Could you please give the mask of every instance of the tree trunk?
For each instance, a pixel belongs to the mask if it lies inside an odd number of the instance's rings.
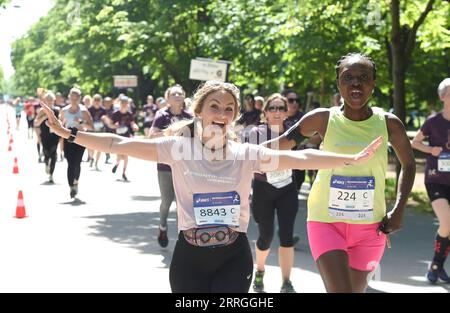
[[[392,63],[392,75],[394,86],[394,114],[405,124],[406,113],[405,108],[405,80],[406,72],[410,62],[412,53],[415,47],[417,31],[424,21],[426,17],[431,10],[435,0],[429,0],[424,10],[411,28],[407,25],[400,25],[400,0],[391,0],[391,19],[392,23],[391,34],[391,47]],[[398,159],[396,162],[397,184],[401,167]]]

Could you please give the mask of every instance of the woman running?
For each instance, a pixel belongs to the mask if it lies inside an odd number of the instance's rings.
[[[435,283],[440,280],[446,283],[450,283],[450,279],[444,268],[444,263],[450,251],[450,147],[450,78],[446,78],[439,84],[438,91],[439,98],[443,102],[444,106],[442,111],[430,116],[422,126],[420,130],[412,141],[412,147],[427,154],[425,170],[425,186],[433,209],[439,221],[439,227],[435,239],[434,255],[433,260],[427,274],[427,278],[430,283]],[[428,144],[422,143],[427,138]]]
[[[81,91],[77,88],[72,88],[69,93],[69,98],[70,104],[61,110],[60,119],[65,127],[84,131],[93,130],[93,125],[92,118],[89,112],[84,106],[80,104]],[[64,155],[68,162],[67,177],[70,190],[70,197],[73,198],[78,194],[78,186],[81,170],[81,165],[82,159],[85,149],[85,147],[69,141],[65,137],[64,146]]]
[[[129,99],[127,96],[123,95],[119,98],[120,106],[119,110],[115,111],[112,115],[111,119],[105,118],[106,121],[109,128],[115,129],[115,133],[123,137],[127,137],[128,138],[132,137],[132,134],[134,131],[138,131],[138,127],[134,120],[134,116],[129,109]],[[126,175],[126,171],[128,164],[128,155],[124,154],[117,154],[116,163],[112,169],[112,173],[115,173],[122,159],[124,163],[122,177],[123,181],[127,182],[128,178]]]
[[[258,225],[259,235],[256,244],[256,262],[257,266],[253,286],[254,291],[258,293],[264,292],[264,286],[263,279],[265,271],[265,263],[270,251],[270,247],[274,233],[274,224],[275,212],[277,216],[280,242],[278,253],[282,277],[281,293],[296,293],[289,278],[294,262],[294,244],[293,237],[294,225],[298,208],[298,194],[292,170],[288,169],[281,171],[262,173],[255,173],[254,178],[253,191],[251,207],[253,216]],[[261,120],[266,122],[253,129],[250,133],[250,143],[261,143],[276,137],[285,132],[285,121],[287,117],[287,99],[280,94],[276,93],[269,97],[262,108],[263,114]]]
[[[295,125],[284,134],[285,138],[280,141],[280,147],[291,146],[303,140],[302,136],[310,137],[318,133],[322,139],[324,150],[339,153],[354,153],[378,136],[382,136],[382,145],[373,158],[365,164],[333,169],[319,170],[308,198],[308,233],[310,248],[326,288],[327,292],[364,292],[367,288],[370,276],[379,264],[384,253],[388,234],[401,230],[405,206],[414,181],[415,173],[415,162],[411,147],[404,126],[397,117],[380,109],[369,105],[369,101],[375,86],[376,72],[376,65],[370,57],[359,53],[351,53],[341,58],[336,65],[337,86],[344,101],[344,106],[328,108],[319,108],[308,113]],[[386,215],[385,190],[385,179],[387,168],[387,144],[388,140],[394,149],[402,167],[398,183],[397,198],[393,209]]]
[[[93,120],[94,132],[104,132],[104,124],[102,118],[106,113],[106,112],[102,104],[102,96],[99,94],[95,94],[93,98],[92,105],[88,110]],[[95,159],[95,170],[99,171],[98,164],[101,155],[101,151],[96,151],[94,160],[94,150],[88,150],[88,153],[90,161],[90,167],[92,167]]]
[[[52,184],[54,183],[53,176],[57,159],[57,150],[60,137],[53,132],[49,128],[46,124],[47,116],[41,109],[34,122],[35,127],[39,127],[41,131],[40,133],[44,158],[45,168],[46,174],[50,176],[48,176],[48,182]],[[58,119],[59,116],[60,108],[55,105],[55,101],[56,97],[52,91],[47,91],[43,97],[44,102],[53,112]]]
[[[149,133],[149,138],[154,138],[162,136],[167,128],[174,123],[185,119],[192,120],[192,115],[182,108],[184,107],[185,92],[181,85],[177,84],[168,88],[165,93],[167,107],[159,110],[156,115]],[[167,220],[171,204],[175,199],[175,194],[170,165],[157,163],[158,181],[161,195],[160,212],[160,221],[158,239],[157,237],[158,242],[161,247],[167,247],[169,241],[168,237]]]

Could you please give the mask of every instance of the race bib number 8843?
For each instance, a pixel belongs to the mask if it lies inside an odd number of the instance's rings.
[[[231,192],[210,193],[194,194],[193,197],[193,204],[195,217],[197,225],[224,225],[234,227],[239,227],[240,209],[240,198],[238,193],[234,191]]]

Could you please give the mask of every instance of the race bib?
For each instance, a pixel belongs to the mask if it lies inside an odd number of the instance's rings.
[[[337,219],[358,220],[369,220],[373,219],[374,194],[375,188],[375,179],[373,176],[361,177],[356,177],[340,176],[332,175],[330,184],[329,207],[329,216]]]
[[[240,209],[240,197],[238,193],[234,191],[230,192],[211,193],[193,194],[193,204],[196,223],[198,226],[207,225],[224,225],[232,227],[239,227]]]
[[[120,135],[122,134],[126,134],[128,131],[129,130],[127,126],[120,126],[116,129],[116,133]]]
[[[438,158],[438,171],[441,172],[450,172],[450,152],[443,152],[445,153],[441,153]]]
[[[291,183],[292,183],[292,170],[288,169],[287,170],[268,172],[266,174],[267,182],[277,188],[281,188],[286,186]]]
[[[96,121],[98,122],[94,122],[94,130],[97,131],[98,131],[102,130],[104,125],[102,121]]]

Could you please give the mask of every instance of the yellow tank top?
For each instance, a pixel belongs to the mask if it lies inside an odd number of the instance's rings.
[[[369,119],[362,121],[353,121],[345,117],[342,111],[338,107],[334,107],[330,109],[327,130],[323,142],[323,150],[339,153],[353,154],[358,152],[379,136],[383,138],[382,144],[373,157],[367,162],[363,164],[347,166],[334,169],[319,170],[308,198],[308,221],[327,222],[325,223],[342,222],[353,224],[370,224],[380,222],[386,214],[385,191],[385,177],[387,169],[387,148],[388,134],[385,117],[385,112],[380,108],[372,107],[373,114]],[[357,186],[363,184],[362,190],[354,190],[362,188]],[[369,202],[363,202],[367,197]]]

